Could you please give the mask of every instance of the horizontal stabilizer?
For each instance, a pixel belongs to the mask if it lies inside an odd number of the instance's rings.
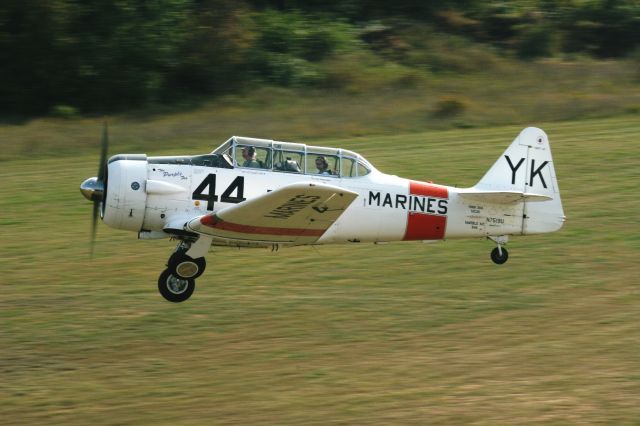
[[[463,189],[457,193],[464,199],[472,200],[476,202],[482,202],[502,204],[509,204],[524,201],[533,202],[548,201],[554,199],[547,195],[514,191],[486,191],[470,189]]]

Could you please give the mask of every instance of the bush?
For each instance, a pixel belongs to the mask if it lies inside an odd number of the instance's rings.
[[[439,99],[436,104],[433,112],[433,116],[440,118],[448,118],[460,115],[462,113],[467,109],[467,102],[454,96],[446,96]]]
[[[321,62],[339,53],[355,50],[358,45],[354,27],[344,23],[303,14],[295,11],[285,12],[270,10],[255,15],[257,35],[252,47],[248,52],[250,66],[257,79],[284,86],[317,86],[326,79]]]
[[[545,25],[535,24],[524,28],[516,47],[517,56],[522,59],[530,59],[551,56],[553,52],[552,43],[553,45],[552,28]]]
[[[356,46],[355,30],[351,25],[331,19],[306,15],[296,11],[290,12],[281,12],[273,10],[269,10],[255,15],[255,20],[257,24],[258,35],[254,48],[260,51],[269,52],[284,53],[313,62],[317,62],[331,55],[340,50],[347,50]]]
[[[50,111],[50,115],[54,117],[68,119],[77,118],[79,112],[77,108],[67,105],[54,105]]]
[[[564,31],[563,49],[568,52],[584,52],[601,57],[616,57],[624,55],[640,45],[640,4],[635,0],[601,0],[586,2],[575,7],[564,9],[561,21],[561,26]]]
[[[263,73],[263,79],[270,83],[287,87],[291,86],[294,87],[315,86],[324,78],[317,65],[310,62],[304,59],[295,57],[284,53],[267,53],[262,56],[263,62],[260,66]]]

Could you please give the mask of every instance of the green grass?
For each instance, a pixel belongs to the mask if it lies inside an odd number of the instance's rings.
[[[264,250],[215,249],[208,257],[209,266],[190,301],[177,305],[166,303],[156,291],[156,280],[174,244],[166,241],[136,241],[135,234],[99,227],[95,258],[87,258],[91,205],[79,195],[78,184],[96,171],[97,121],[44,121],[13,129],[21,142],[0,167],[0,271],[0,424],[533,424],[636,424],[640,415],[640,298],[638,169],[640,125],[637,114],[608,119],[539,123],[549,134],[568,221],[560,233],[511,240],[509,263],[499,267],[489,262],[490,243],[482,240],[450,241],[429,245],[409,243],[288,249],[275,253]],[[505,126],[340,139],[331,138],[320,141],[358,151],[384,172],[466,187],[476,182],[518,133],[521,127]],[[186,122],[181,116],[140,123],[121,119],[113,123],[113,151],[140,147],[149,154],[205,152],[215,146],[201,117]],[[45,145],[51,128],[57,141],[67,138],[54,158],[28,158],[28,139]],[[255,132],[254,136],[288,137]]]

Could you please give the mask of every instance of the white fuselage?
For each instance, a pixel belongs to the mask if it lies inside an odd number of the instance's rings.
[[[356,242],[379,242],[488,236],[492,238],[552,232],[561,228],[565,219],[547,135],[540,129],[531,127],[523,130],[477,184],[471,188],[456,188],[405,179],[380,172],[358,154],[346,150],[256,139],[233,137],[211,154],[180,157],[148,157],[144,155],[118,155],[109,160],[103,207],[103,220],[108,226],[139,232],[142,239],[174,235],[196,238],[203,232],[214,237],[213,244],[248,246],[263,246],[270,243],[317,244]],[[305,203],[295,206],[289,203],[319,198],[293,194],[280,201],[275,211],[248,219],[247,212],[259,211],[263,199],[287,193],[288,186],[305,183],[312,186],[331,188],[338,194],[341,188],[349,192],[349,205],[334,204],[329,214],[317,218],[321,223],[329,216],[334,217],[326,226],[313,230],[314,238],[278,238],[293,231],[303,237],[307,232],[297,216],[308,217],[311,224],[315,219],[300,212]],[[213,230],[191,228],[198,217],[224,215],[227,225],[216,225],[218,219],[206,219]],[[276,227],[268,225],[273,217],[284,218]],[[330,207],[313,207],[322,215]],[[240,216],[249,222],[232,224]],[[244,213],[237,213],[239,206],[244,206]],[[225,216],[225,210],[239,215]]]
[[[358,197],[316,243],[320,244],[358,242],[382,242],[406,240],[426,240],[493,235],[520,234],[522,229],[523,202],[507,205],[469,202],[459,196],[456,188],[409,180],[374,170],[364,177],[342,178],[323,175],[287,173],[239,167],[233,169],[184,164],[168,164],[122,159],[109,164],[109,185],[104,220],[109,226],[138,232],[163,231],[170,225],[201,215],[217,211],[246,199],[250,199],[293,183],[303,181],[322,183],[338,186],[358,193]]]

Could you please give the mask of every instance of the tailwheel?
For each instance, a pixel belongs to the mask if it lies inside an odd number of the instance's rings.
[[[508,259],[508,251],[503,247],[499,246],[495,248],[491,251],[491,258],[494,263],[499,264],[504,264]]]
[[[158,289],[162,296],[168,301],[176,303],[182,302],[188,299],[193,293],[195,289],[195,279],[191,278],[180,278],[172,274],[169,269],[165,269],[160,276],[158,280]]]
[[[194,259],[187,255],[182,251],[180,250],[173,253],[169,259],[167,266],[170,273],[180,278],[187,279],[195,279],[204,273],[206,266],[206,261],[204,257]]]

